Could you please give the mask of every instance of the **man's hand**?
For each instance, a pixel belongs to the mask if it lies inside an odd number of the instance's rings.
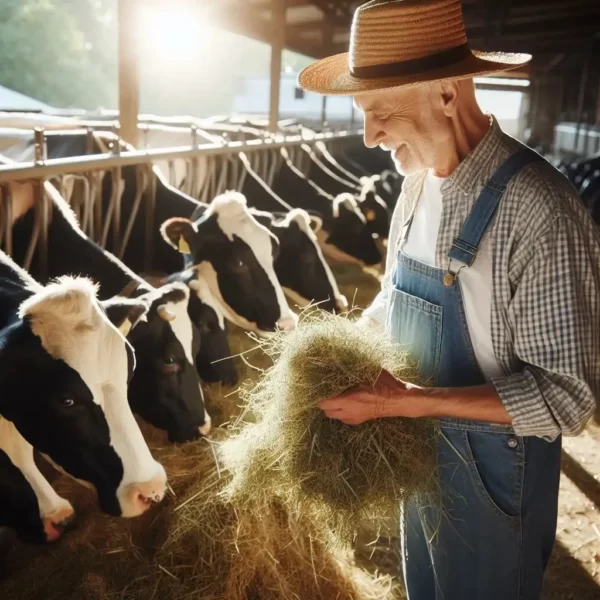
[[[357,425],[369,420],[390,416],[422,416],[416,409],[414,401],[416,397],[415,391],[417,387],[398,380],[384,369],[373,387],[365,387],[347,392],[337,397],[321,401],[319,406],[329,418],[340,420],[346,424]],[[392,405],[394,409],[394,415],[390,414]],[[397,414],[399,410],[404,413],[401,415]]]
[[[334,398],[323,400],[319,406],[329,418],[336,419],[348,424],[357,425],[372,419],[387,417],[445,417],[481,421],[502,424],[512,424],[512,418],[506,409],[492,384],[466,387],[424,388],[397,380],[388,371],[383,371],[373,387],[366,387],[351,391]]]

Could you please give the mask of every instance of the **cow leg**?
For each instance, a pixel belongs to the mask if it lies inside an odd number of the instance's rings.
[[[75,512],[69,501],[59,496],[39,470],[34,460],[33,447],[24,439],[11,422],[0,418],[0,449],[5,452],[15,467],[19,469],[31,487],[37,499],[41,518],[48,542],[58,539],[65,528],[74,521]]]

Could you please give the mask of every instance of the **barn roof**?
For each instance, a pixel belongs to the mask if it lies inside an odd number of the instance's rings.
[[[481,50],[502,50],[510,52],[527,52],[533,54],[532,68],[544,69],[566,55],[585,54],[594,36],[599,36],[600,4],[597,0],[463,0],[464,17],[471,46]],[[353,11],[366,0],[207,0],[215,19],[223,28],[266,42],[271,40],[276,24],[271,21],[272,7],[278,2],[286,2],[285,47],[315,58],[348,50],[349,32]]]

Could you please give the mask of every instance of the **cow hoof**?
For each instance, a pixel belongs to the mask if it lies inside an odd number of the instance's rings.
[[[75,521],[75,511],[70,505],[56,511],[49,515],[42,518],[47,541],[52,542],[60,538],[63,533],[73,528]]]

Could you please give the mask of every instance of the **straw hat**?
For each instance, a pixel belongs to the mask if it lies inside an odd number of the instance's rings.
[[[445,79],[461,79],[487,75],[519,67],[531,60],[531,55],[496,52],[481,52],[470,49],[467,42],[460,0],[373,0],[358,8],[354,15],[351,31],[350,52],[327,57],[310,65],[299,74],[299,85],[307,90],[327,95],[358,95],[390,88],[401,87]]]

